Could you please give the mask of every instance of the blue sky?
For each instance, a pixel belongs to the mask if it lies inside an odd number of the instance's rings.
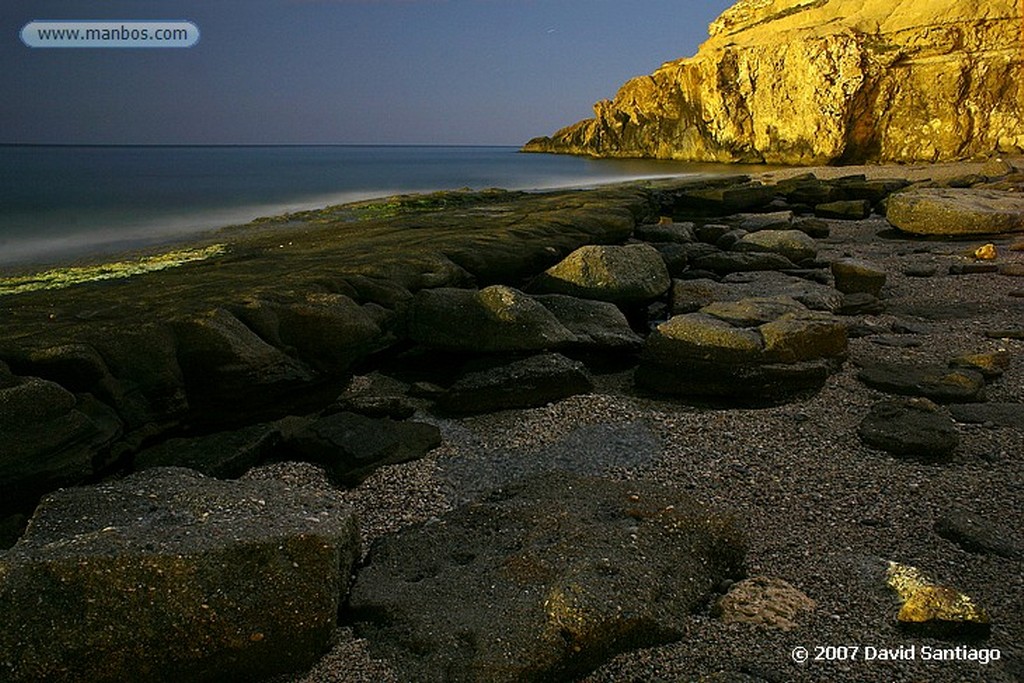
[[[518,144],[590,115],[593,102],[611,96],[625,79],[652,71],[665,61],[693,54],[706,36],[708,23],[733,2],[728,0],[217,0],[167,2],[160,0],[1,0],[0,11],[0,142],[99,144],[210,144],[347,143]],[[22,44],[18,33],[28,21],[44,19],[187,19],[200,27],[200,43],[188,49],[31,49]]]

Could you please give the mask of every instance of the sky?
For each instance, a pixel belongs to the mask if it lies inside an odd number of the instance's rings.
[[[0,0],[0,143],[71,144],[454,144],[517,145],[591,115],[593,102],[610,97],[629,78],[651,72],[666,61],[693,55],[707,36],[707,25],[734,0],[177,0]],[[188,20],[198,27],[201,39],[192,47],[168,49],[30,49],[19,36],[23,26],[34,20]]]

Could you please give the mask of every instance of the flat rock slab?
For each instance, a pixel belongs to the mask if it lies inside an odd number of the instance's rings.
[[[962,508],[955,507],[942,514],[936,519],[934,527],[937,534],[942,537],[954,542],[967,551],[985,554],[992,554],[1011,559],[1024,557],[1024,543],[1013,530],[998,522]]]
[[[405,680],[486,681],[490,683],[573,679],[588,673],[621,652],[680,639],[687,615],[706,602],[718,582],[741,571],[745,549],[740,532],[731,519],[701,506],[684,495],[653,483],[621,482],[555,472],[497,491],[478,503],[459,508],[435,522],[409,528],[375,543],[354,587],[349,605],[358,635],[368,639],[373,650],[391,660]]]
[[[996,426],[1014,429],[1024,430],[1024,404],[1018,403],[986,403],[982,404],[953,404],[948,406],[953,418],[960,422],[967,423],[991,423]]]
[[[925,366],[888,363],[874,363],[863,366],[858,375],[858,379],[874,389],[894,394],[924,397],[940,403],[978,402],[984,400],[983,390],[985,383],[983,375],[979,371],[968,369],[949,368],[944,366]]]
[[[276,482],[221,482],[180,468],[160,468],[138,473],[116,483],[57,491],[42,500],[24,537],[0,559],[0,676],[5,681],[71,680],[152,682],[256,680],[310,666],[327,647],[360,545],[355,515],[335,495],[294,490]]]
[[[937,460],[945,459],[952,455],[959,443],[959,438],[955,425],[949,416],[937,410],[936,406],[927,401],[912,399],[880,402],[874,405],[858,427],[858,436],[867,445],[902,457],[918,457]]]
[[[921,235],[970,236],[1024,231],[1024,198],[1018,193],[985,189],[923,188],[893,194],[888,201],[886,217],[892,225],[905,232]]]
[[[196,438],[174,438],[139,452],[134,458],[133,465],[136,470],[173,466],[190,468],[209,476],[223,479],[236,478],[271,455],[282,439],[281,432],[271,424],[260,424],[233,431],[220,432]]]
[[[509,409],[538,407],[576,394],[587,393],[593,389],[591,378],[583,364],[556,353],[549,353],[528,358],[488,370],[470,373],[460,378],[438,399],[437,406],[442,412],[464,414],[482,413]]]

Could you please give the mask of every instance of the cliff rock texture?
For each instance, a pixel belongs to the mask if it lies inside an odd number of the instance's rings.
[[[594,117],[528,143],[524,151],[568,153],[607,157],[647,157],[710,162],[758,162],[799,165],[876,161],[931,162],[1024,151],[1024,0],[741,0],[709,26],[710,37],[693,57],[667,63],[653,73],[624,83],[614,99],[596,103]]]

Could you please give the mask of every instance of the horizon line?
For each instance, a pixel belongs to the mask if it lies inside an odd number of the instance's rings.
[[[498,147],[518,148],[522,145],[510,144],[470,143],[370,143],[366,142],[362,143],[78,143],[0,142],[0,147],[155,147],[177,148],[194,147],[212,147],[216,148],[241,147],[456,147],[475,148]]]

